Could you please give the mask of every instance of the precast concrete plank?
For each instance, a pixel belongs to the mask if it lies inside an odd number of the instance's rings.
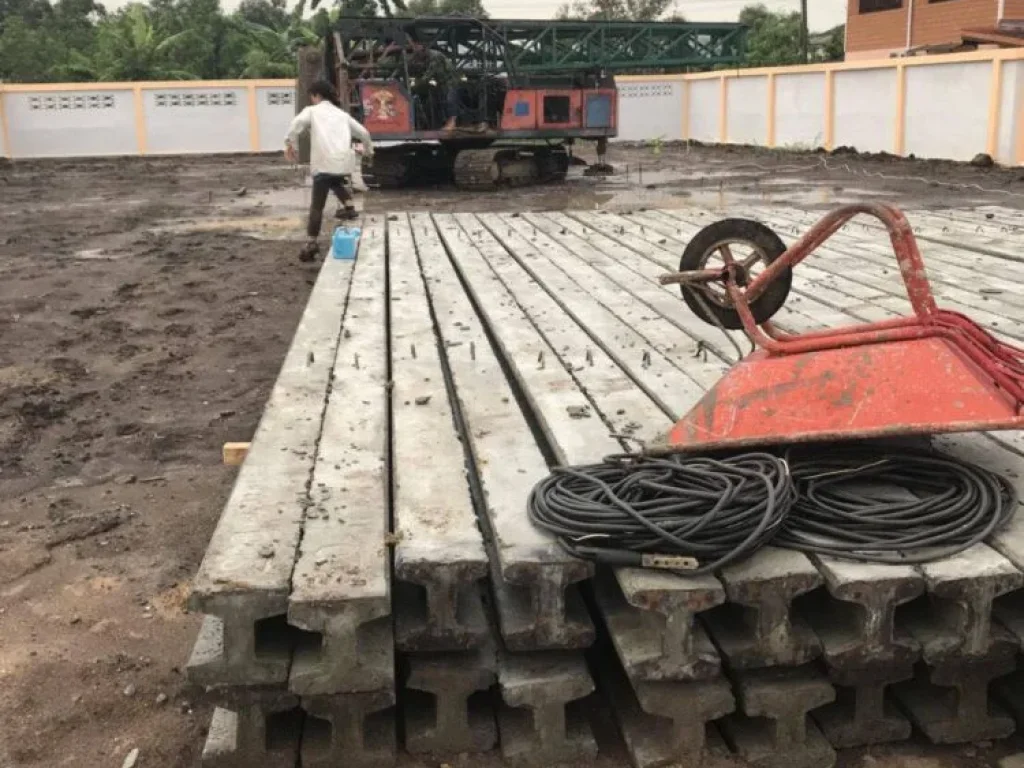
[[[263,640],[257,636],[262,622],[285,614],[306,508],[309,503],[309,489],[337,347],[340,338],[353,262],[327,258],[323,264],[276,381],[268,399],[249,450],[192,586],[190,607],[219,619],[223,651],[203,673],[207,681],[228,684],[282,684],[288,677],[292,651],[287,646],[274,653],[256,653]],[[373,223],[368,224],[368,239],[372,237]]]
[[[489,636],[479,586],[488,573],[488,563],[467,480],[463,445],[456,429],[431,312],[408,219],[403,213],[388,223],[391,359],[393,513],[396,543],[394,565],[396,579],[412,589],[395,590],[394,608],[398,648],[405,650],[456,650],[477,647]]]
[[[394,689],[393,640],[391,613],[387,451],[388,439],[387,408],[386,242],[383,217],[373,217],[363,234],[354,270],[343,334],[338,347],[311,487],[311,501],[306,516],[288,603],[288,623],[316,635],[297,647],[289,679],[289,689],[303,696]]]
[[[520,650],[557,647],[585,647],[593,641],[593,628],[575,584],[591,576],[593,566],[569,556],[551,536],[534,527],[524,513],[531,488],[549,473],[547,465],[488,338],[485,329],[447,256],[446,241],[455,253],[457,242],[450,227],[444,242],[429,215],[414,214],[411,221],[422,270],[452,379],[456,398],[484,497],[483,505],[491,548],[492,581],[503,638],[509,647]],[[585,408],[586,399],[569,392],[561,407]],[[486,299],[488,306],[495,306],[501,299]]]

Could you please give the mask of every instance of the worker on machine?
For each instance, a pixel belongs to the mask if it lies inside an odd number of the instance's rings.
[[[299,259],[305,262],[314,261],[319,253],[318,239],[328,194],[334,192],[343,206],[340,217],[349,220],[358,218],[347,183],[358,167],[359,160],[352,146],[354,140],[360,141],[366,158],[372,158],[373,146],[370,134],[361,124],[338,106],[339,100],[334,86],[322,79],[312,83],[309,92],[311,105],[302,110],[292,121],[285,140],[285,155],[290,163],[298,160],[297,139],[308,130],[311,144],[310,167],[313,180],[311,200],[307,224],[307,243],[300,252]]]
[[[409,73],[420,83],[433,85],[441,90],[444,95],[444,113],[445,121],[441,130],[449,133],[456,130],[460,107],[459,85],[460,81],[452,63],[444,53],[415,42],[409,62]]]

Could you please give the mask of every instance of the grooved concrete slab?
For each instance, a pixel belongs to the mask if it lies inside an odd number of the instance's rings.
[[[302,733],[302,715],[298,708],[298,698],[281,689],[253,688],[219,689],[216,698],[221,706],[215,707],[201,759],[203,768],[247,768],[257,765],[273,768],[294,768],[299,756],[299,746]]]
[[[193,584],[189,604],[195,610],[215,616],[221,621],[223,652],[204,675],[223,684],[269,684],[285,682],[289,673],[288,661],[277,656],[257,658],[255,624],[259,621],[285,614],[304,517],[331,373],[346,305],[352,262],[325,260],[247,454]]]
[[[761,768],[827,768],[835,763],[835,753],[808,713],[835,700],[835,689],[812,665],[793,669],[778,668],[737,672],[734,690],[741,714],[731,715],[722,721],[723,734],[733,749],[749,764]]]
[[[317,635],[297,648],[289,677],[289,689],[304,695],[377,690],[394,686],[388,533],[387,398],[386,346],[387,342],[385,274],[386,249],[383,217],[372,217],[366,222],[353,275],[344,331],[338,345],[330,395],[323,415],[323,429],[312,479],[311,496],[288,602],[288,623]]]
[[[481,604],[480,583],[488,574],[488,564],[470,493],[462,444],[456,430],[430,308],[408,219],[402,214],[389,223],[391,390],[393,407],[392,472],[395,531],[397,539],[394,562],[396,579],[417,586],[395,601],[400,647],[404,650],[454,650],[476,647],[489,636]]]
[[[505,232],[507,238],[522,243],[521,223],[508,219],[477,223],[471,216],[437,217],[438,226],[469,287],[486,316],[493,335],[560,463],[577,464],[594,460],[595,455],[619,452],[623,446],[610,431],[649,438],[670,423],[650,385],[642,391],[637,387],[642,355],[634,353],[636,368],[626,365],[621,343],[633,344],[635,353],[643,352],[629,328],[594,302],[576,293],[565,301],[546,282],[551,279],[567,290],[566,274],[551,269],[551,264],[536,253],[530,262],[539,272],[528,273],[495,233]],[[615,572],[629,604],[654,613],[645,620],[651,629],[667,633],[662,645],[670,675],[687,675],[685,668],[697,659],[684,657],[694,611],[709,607],[709,592],[720,594],[712,577],[696,579],[623,568]],[[571,316],[579,325],[562,322],[562,315],[569,310],[567,300],[580,314]],[[568,404],[577,398],[584,403],[585,418],[578,418],[579,407]],[[598,324],[607,334],[607,343],[589,326]],[[677,385],[694,387],[680,379]]]
[[[732,668],[745,669],[772,666],[797,666],[818,657],[821,651],[821,642],[802,617],[794,614],[792,601],[822,584],[822,576],[806,556],[800,553],[767,546],[747,560],[727,566],[721,573],[727,597],[727,603],[704,617],[710,632]]]
[[[814,557],[814,561],[825,580],[826,589],[803,613],[822,643],[824,657],[830,668],[844,670],[912,664],[920,654],[920,645],[905,629],[896,625],[896,608],[923,594],[926,585],[919,571],[913,567],[859,563],[828,557]]]
[[[928,591],[928,601],[918,601],[906,615],[906,626],[921,645],[924,660],[931,664],[940,663],[955,657],[986,657],[992,645],[995,628],[992,621],[992,608],[995,598],[1020,587],[1024,580],[1024,575],[1004,557],[986,545],[980,544],[951,558],[920,566]]]
[[[832,670],[829,680],[838,688],[836,701],[813,711],[812,716],[832,745],[836,749],[900,741],[909,738],[912,730],[910,722],[886,696],[889,686],[912,678],[914,674],[912,664],[892,667],[881,666],[856,669]]]
[[[728,681],[722,678],[697,682],[633,682],[616,662],[606,654],[597,665],[597,673],[602,692],[620,727],[634,768],[655,768],[659,766],[683,766],[687,768],[722,762],[711,746],[721,741],[710,722],[735,710],[735,701]]]
[[[310,419],[295,416],[288,398],[272,399],[254,443],[285,457],[251,454],[229,503],[197,582],[192,604],[207,613],[188,671],[191,681],[222,691],[230,684],[288,683],[306,710],[302,765],[385,765],[395,757],[393,647],[411,652],[403,708],[407,746],[421,753],[485,750],[494,743],[496,719],[487,702],[495,671],[468,650],[487,640],[487,618],[479,584],[490,575],[503,641],[498,714],[503,755],[511,762],[540,767],[593,754],[593,738],[579,716],[579,702],[594,688],[580,654],[557,649],[587,647],[595,634],[578,586],[594,572],[529,524],[525,499],[551,463],[585,463],[659,437],[738,353],[715,327],[702,323],[658,276],[675,265],[690,236],[717,216],[647,211],[634,214],[397,214],[370,218],[350,283],[340,280],[353,263],[328,260],[313,296],[330,268],[346,289],[317,322],[325,292],[299,329],[330,351],[293,346],[275,392],[293,393]],[[929,567],[872,566],[769,549],[714,576],[694,578],[622,568],[599,573],[592,593],[621,665],[614,700],[634,765],[704,765],[718,730],[706,724],[740,706],[720,724],[725,738],[747,763],[768,768],[817,768],[833,763],[834,747],[906,739],[909,723],[885,701],[890,686],[918,726],[937,742],[1003,735],[1009,720],[985,697],[989,681],[1008,670],[1024,630],[1024,522],[1018,521],[987,545]],[[795,331],[893,316],[901,307],[894,262],[865,232],[845,232],[799,270],[779,325]],[[941,300],[1011,334],[1024,334],[1024,299],[982,297],[970,288],[970,274],[1006,291],[1024,276],[996,277],[939,243],[935,272]],[[939,447],[1009,474],[1022,491],[1020,437],[962,435],[937,439]],[[250,720],[246,737],[234,709],[217,713],[207,761],[232,768],[266,749],[260,723]],[[764,209],[753,212],[783,226],[788,238],[806,216]],[[278,688],[282,711],[254,708],[275,723],[297,707],[295,696]],[[1011,680],[992,686],[1015,712],[1023,711]],[[932,668],[906,683],[921,653]],[[736,679],[733,693],[719,676],[722,663]],[[821,656],[830,678],[804,665]],[[394,546],[395,589],[390,585],[389,546]],[[393,434],[386,419],[389,392],[394,412]],[[385,291],[384,260],[390,262],[390,295]],[[394,537],[387,527],[389,504],[395,513]],[[386,466],[389,438],[395,462]],[[892,274],[871,274],[886,263]]]
[[[994,679],[1007,675],[1016,668],[1017,643],[1004,633],[997,633],[993,639],[988,653],[984,656],[962,657],[919,670],[916,679],[893,686],[895,695],[915,725],[923,731],[934,744],[959,743],[1004,738],[1015,731],[1015,722],[989,696],[990,685]]]
[[[482,326],[448,259],[445,243],[455,255],[460,249],[455,222],[442,229],[443,244],[429,216],[413,215],[411,220],[429,296],[435,313],[484,496],[486,519],[496,573],[493,579],[502,634],[511,649],[585,647],[593,640],[593,628],[574,585],[592,574],[592,566],[565,553],[550,536],[533,527],[524,513],[530,490],[549,471],[522,412]],[[494,304],[501,300],[476,292],[475,300]]]
[[[396,756],[396,737],[394,715],[395,694],[393,689],[372,692],[348,693],[302,698],[302,706],[307,715],[304,727],[301,749],[301,765],[305,768],[334,768],[341,765],[357,768],[375,768],[394,764]]]
[[[618,570],[618,578],[608,570],[600,570],[593,582],[593,593],[619,657],[631,677],[643,680],[697,680],[717,677],[721,668],[720,656],[701,624],[694,621],[696,613],[724,601],[725,597],[721,584],[711,576],[687,579],[692,588],[685,591],[678,589],[679,578],[670,574],[653,574],[625,568]],[[640,606],[633,606],[626,600],[619,581],[632,587],[634,599]],[[704,590],[696,588],[695,582],[703,583]],[[664,583],[664,588],[659,590],[659,581]]]
[[[556,652],[513,654],[504,653],[499,656],[498,677],[503,705],[499,712],[499,721],[502,755],[508,764],[540,768],[566,761],[596,756],[597,748],[589,724],[575,703],[595,689],[581,653],[563,651]]]
[[[406,658],[405,701],[403,706],[405,723],[405,746],[413,754],[485,753],[496,745],[497,731],[494,708],[495,698],[490,690],[497,680],[497,659],[493,647],[486,645],[477,651],[450,653],[415,654]]]

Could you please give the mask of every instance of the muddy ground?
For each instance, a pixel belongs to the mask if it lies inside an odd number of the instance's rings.
[[[305,192],[298,173],[276,157],[11,162],[0,166],[0,767],[119,766],[130,749],[140,748],[139,768],[196,766],[209,713],[201,692],[189,688],[181,672],[199,623],[184,611],[188,588],[236,473],[219,461],[223,442],[250,438],[317,271],[295,261]],[[562,185],[512,193],[466,194],[445,187],[366,195],[367,210],[492,210],[711,205],[747,199],[822,208],[840,200],[874,196],[935,207],[993,202],[1019,207],[1024,198],[1024,170],[989,170],[949,164],[669,146],[614,149],[619,174],[603,181],[576,177]],[[1020,746],[1011,744],[938,750],[914,744],[846,756],[850,765],[901,765],[910,768],[990,764]]]

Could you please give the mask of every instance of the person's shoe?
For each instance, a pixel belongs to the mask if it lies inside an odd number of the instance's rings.
[[[441,130],[444,132],[450,133],[455,131],[457,127],[456,118],[452,117],[447,120],[443,126]]]
[[[360,215],[357,209],[351,206],[344,206],[338,208],[335,213],[335,218],[340,221],[348,221],[357,220]]]
[[[308,241],[299,254],[299,260],[302,262],[307,263],[315,261],[320,254],[319,244],[315,241]]]
[[[489,123],[485,122],[479,122],[476,127],[476,131],[480,133],[486,133],[490,128]]]

